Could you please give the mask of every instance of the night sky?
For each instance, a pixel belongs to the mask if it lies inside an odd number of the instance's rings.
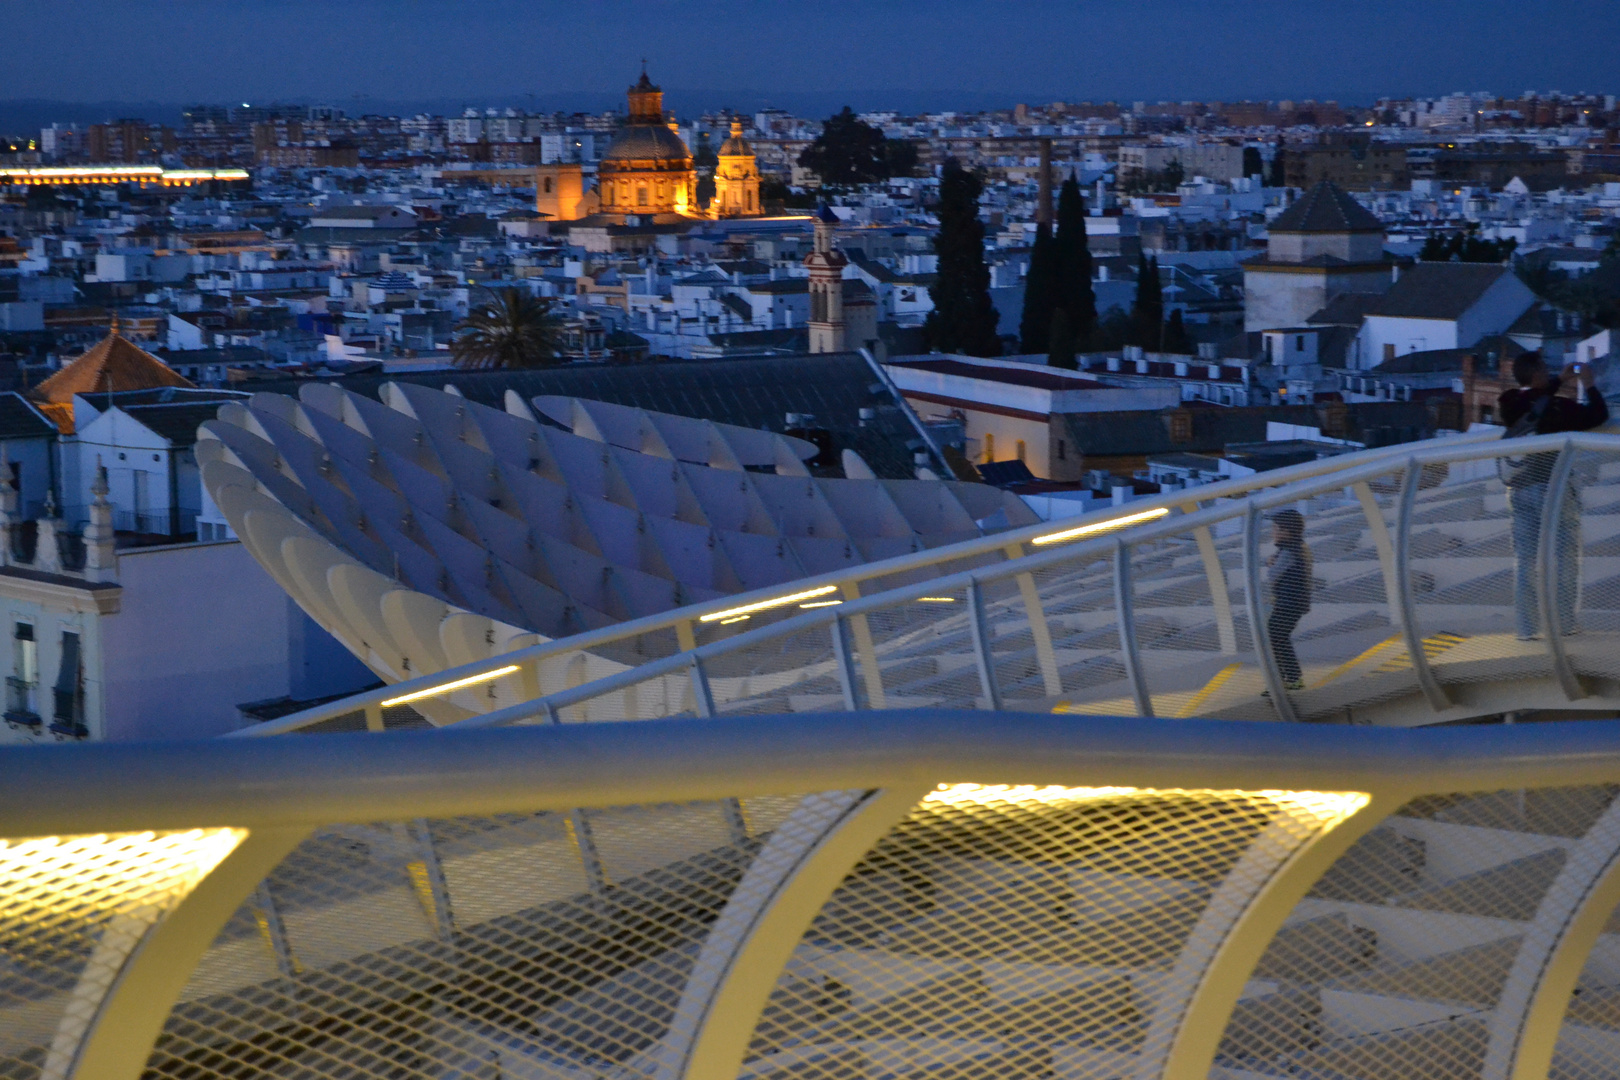
[[[1620,91],[1614,60],[1620,41],[1618,0],[1088,0],[1047,4],[1011,0],[750,0],[207,0],[5,0],[0,6],[0,40],[6,41],[3,98],[90,102],[325,101],[351,109],[360,103],[447,102],[597,108],[616,102],[645,55],[677,112],[725,105],[811,107],[836,98],[861,107],[976,108],[1027,100],[1320,97],[1363,102],[1383,93],[1427,95],[1480,89],[1515,95],[1527,89]]]

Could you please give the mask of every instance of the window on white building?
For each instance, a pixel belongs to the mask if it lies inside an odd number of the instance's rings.
[[[6,678],[7,688],[5,718],[9,723],[30,726],[38,725],[39,719],[33,701],[34,689],[38,681],[37,645],[33,624],[18,621],[14,625],[12,674]]]

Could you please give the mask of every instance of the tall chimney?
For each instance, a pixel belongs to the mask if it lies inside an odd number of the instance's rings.
[[[1039,187],[1036,214],[1037,224],[1044,224],[1050,228],[1053,222],[1052,175],[1052,139],[1044,136],[1040,141]]]

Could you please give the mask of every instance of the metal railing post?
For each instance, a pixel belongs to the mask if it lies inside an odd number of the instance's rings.
[[[1142,667],[1134,618],[1130,562],[1130,548],[1123,539],[1118,539],[1114,549],[1113,572],[1121,653],[1127,677],[1138,714],[1145,717],[1153,717],[1152,702]]]
[[[1577,700],[1587,695],[1570,663],[1564,646],[1563,637],[1569,628],[1562,625],[1558,593],[1561,564],[1559,537],[1562,513],[1573,473],[1575,452],[1571,443],[1567,441],[1561,450],[1548,480],[1540,527],[1536,566],[1541,618],[1554,675],[1561,689],[1569,700]],[[1579,593],[1579,547],[1577,543],[1576,589]]]
[[[749,826],[740,800],[734,797],[721,800],[721,811],[726,823],[731,842],[735,844],[745,844],[750,838]]]
[[[709,682],[700,658],[694,655],[690,660],[689,675],[694,702],[694,710],[697,716],[704,718],[712,718],[716,715],[715,706]]]
[[[852,632],[856,649],[860,657],[867,696],[868,707],[875,709],[886,709],[886,699],[880,671],[877,662],[875,648],[868,621],[864,614],[856,614],[847,621]],[[862,598],[859,581],[847,581],[841,585],[840,592],[847,603]]]
[[[533,700],[542,696],[542,690],[540,682],[540,662],[536,660],[522,664],[518,673],[520,690],[526,700]]]
[[[1235,655],[1237,651],[1235,624],[1228,585],[1224,569],[1221,565],[1213,534],[1207,526],[1197,526],[1194,531],[1214,610],[1220,651],[1224,655]]]
[[[1620,803],[1613,803],[1569,850],[1560,872],[1547,888],[1526,928],[1487,1026],[1489,1037],[1481,1074],[1482,1080],[1525,1080],[1547,1076],[1567,1008],[1578,979],[1620,899]]]
[[[1402,619],[1401,586],[1396,570],[1396,560],[1394,548],[1383,514],[1369,485],[1365,480],[1350,486],[1360,505],[1369,528],[1370,537],[1378,558],[1386,596],[1386,602],[1392,627]]]
[[[569,833],[574,842],[586,880],[588,889],[593,895],[599,895],[605,891],[608,885],[608,880],[603,862],[596,844],[590,822],[584,809],[577,808],[569,811],[566,821]]]
[[[1313,885],[1359,839],[1388,819],[1407,801],[1407,793],[1392,791],[1373,792],[1359,808],[1311,815],[1279,814],[1252,842],[1215,891],[1160,985],[1134,1077],[1155,1080],[1204,1080],[1210,1075],[1219,1044],[1239,999],[1266,950]]]
[[[261,882],[250,899],[255,921],[264,935],[274,956],[277,968],[282,977],[290,979],[299,974],[300,966],[292,950],[279,911],[267,883]]]
[[[1400,606],[1399,611],[1402,637],[1419,686],[1433,710],[1444,712],[1455,704],[1435,677],[1423,648],[1421,632],[1416,616],[1411,564],[1412,519],[1423,466],[1410,458],[1406,465],[1398,510],[1395,541],[1395,577]]]
[[[1001,699],[989,642],[989,634],[981,586],[977,580],[969,582],[967,589],[969,612],[969,626],[984,702],[984,708],[1000,711]]]
[[[429,822],[425,819],[417,819],[409,824],[409,834],[420,856],[423,878],[417,887],[425,889],[432,906],[432,914],[438,936],[442,942],[451,942],[454,937],[454,919],[450,901],[450,894],[441,863],[433,842]]]
[[[1031,632],[1038,664],[1041,670],[1045,692],[1048,697],[1056,697],[1062,693],[1062,683],[1050,629],[1034,578],[1033,573],[1020,573],[1016,577]],[[1024,558],[1025,552],[1022,542],[1008,545],[1003,551],[1009,560]]]
[[[844,619],[840,617],[832,620],[829,625],[836,670],[845,710],[856,711],[860,708],[856,686],[856,677],[848,639],[849,631]]]
[[[1244,520],[1243,545],[1246,603],[1255,654],[1275,712],[1283,722],[1297,722],[1298,717],[1288,696],[1269,642],[1262,588],[1262,566],[1259,553],[1260,511],[1251,498],[1247,503]]]

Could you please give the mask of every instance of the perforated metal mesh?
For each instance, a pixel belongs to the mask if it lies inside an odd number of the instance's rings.
[[[1600,1080],[1615,1075],[1620,1057],[1620,919],[1611,917],[1579,976],[1577,984],[1564,1014],[1548,1080]]]
[[[1620,1058],[1620,912],[1597,910],[1593,913],[1604,919],[1600,934],[1587,957],[1566,1006],[1549,1074],[1555,1080],[1593,1080],[1614,1075]],[[1610,803],[1606,812],[1569,852],[1557,887],[1550,892],[1547,908],[1562,914],[1570,909],[1569,902],[1598,891],[1604,874],[1611,874],[1620,848],[1620,799]],[[1533,939],[1543,943],[1549,940],[1545,934],[1537,934]]]
[[[146,1076],[176,1078],[671,1078],[679,1075],[697,972],[726,969],[721,955],[696,964],[735,895],[770,896],[770,886],[736,889],[778,832],[805,851],[853,793],[325,827],[307,840],[253,891],[194,970],[149,1060]],[[1194,990],[1211,976],[1229,932],[1281,867],[1367,802],[1357,793],[948,785],[931,792],[860,859],[821,909],[776,980],[747,1048],[741,1076],[795,1078],[1153,1077],[1164,1068]],[[1520,1016],[1545,968],[1543,953],[1620,853],[1620,785],[1421,796],[1376,824],[1318,879],[1259,957],[1218,1045],[1213,1077],[1485,1078],[1487,1061],[1509,1062]],[[104,998],[147,932],[243,839],[240,830],[13,840],[0,845],[1,1077],[64,1076]],[[1552,1067],[1557,1080],[1598,1080],[1614,1075],[1620,1020],[1620,916],[1608,917],[1570,1001]]]
[[[1581,840],[1613,803],[1615,788],[1598,787],[1425,797],[1408,804],[1356,843],[1315,885],[1268,947],[1220,1045],[1216,1065],[1227,1074],[1325,1075],[1387,1080],[1413,1077],[1480,1077],[1503,988],[1545,898]],[[1614,1075],[1612,1057],[1595,1077]]]
[[[1288,852],[1362,803],[1361,796],[1251,792],[982,787],[950,784],[930,795],[856,866],[820,912],[775,987],[751,1043],[742,1076],[819,1078],[897,1075],[917,1077],[1119,1076],[1167,1050],[1173,1017],[1196,977],[1197,957],[1219,943],[1227,901],[1257,889]]]
[[[1573,669],[1584,678],[1610,680],[1620,677],[1620,652],[1612,644],[1620,630],[1620,462],[1610,456],[1583,451],[1575,456],[1572,490],[1580,500],[1574,533],[1565,537],[1561,552],[1566,559],[1578,556],[1578,571],[1568,576],[1578,590],[1567,614],[1560,613],[1561,620],[1569,618],[1571,625],[1564,625],[1563,643]]]
[[[798,801],[784,798],[333,827],[321,830],[290,855],[239,910],[196,969],[155,1046],[148,1077],[298,1077],[307,1080],[371,1077],[583,1076],[635,1064],[661,1038],[704,936],[763,841]]]
[[[0,1077],[34,1078],[47,1064],[60,1072],[72,1059],[102,998],[146,933],[244,838],[245,833],[230,828],[188,831],[0,840]]]
[[[1111,559],[1096,555],[1077,558],[1066,564],[1033,573],[1030,578],[1046,622],[1056,665],[1058,694],[1050,708],[1065,712],[1117,713],[1116,705],[1129,700],[1130,691],[1125,681],[1125,669],[1120,656],[1120,626],[1115,609]],[[1028,617],[1015,606],[1011,618]]]

